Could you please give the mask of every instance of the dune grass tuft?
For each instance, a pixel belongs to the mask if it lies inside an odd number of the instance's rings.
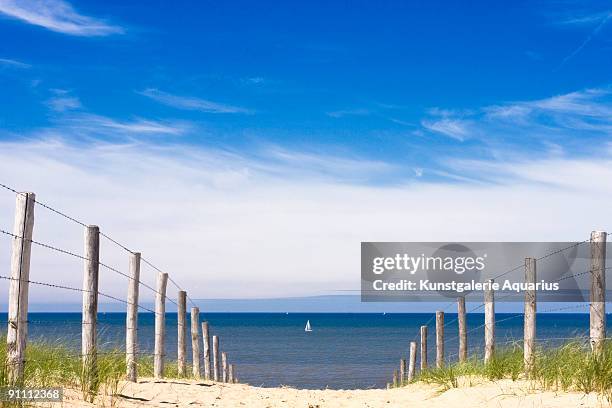
[[[494,358],[486,364],[480,359],[473,358],[464,363],[455,363],[439,369],[433,368],[420,372],[415,381],[421,381],[442,386],[444,390],[459,387],[459,379],[482,378],[490,380],[511,379],[515,381],[519,379],[525,379],[531,381],[534,387],[547,390],[580,391],[586,393],[594,392],[604,397],[608,402],[612,404],[612,342],[607,341],[600,354],[592,353],[589,344],[583,340],[576,340],[559,347],[551,348],[544,348],[537,351],[535,365],[532,371],[528,374],[524,373],[522,344],[518,343],[496,351]]]
[[[100,352],[97,357],[95,375],[83,368],[80,355],[59,341],[53,342],[29,342],[26,349],[26,361],[22,387],[49,387],[58,386],[81,390],[84,401],[94,401],[96,397],[103,395],[111,398],[110,405],[113,405],[113,398],[122,391],[119,389],[121,380],[125,379],[126,371],[125,351],[117,349]],[[153,377],[153,356],[143,356],[137,359],[139,377]],[[178,370],[175,363],[167,362],[165,372],[165,378],[178,378]],[[0,364],[0,387],[9,386],[7,364]],[[0,361],[7,362],[6,338],[0,338]],[[12,406],[4,403],[3,408]]]

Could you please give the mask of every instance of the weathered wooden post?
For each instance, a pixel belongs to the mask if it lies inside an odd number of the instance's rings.
[[[177,353],[178,375],[180,377],[185,377],[186,375],[186,291],[179,290],[177,300],[177,325],[178,329],[177,346],[178,348]]]
[[[204,321],[202,324],[203,353],[204,372],[204,376],[205,380],[211,380],[211,364],[210,349],[209,326],[208,322]]]
[[[83,288],[82,323],[82,367],[84,380],[90,389],[89,392],[94,391],[97,374],[97,319],[98,297],[99,267],[99,226],[90,225],[85,228],[84,265]],[[92,394],[89,398],[93,398]]]
[[[201,357],[200,342],[199,325],[200,327],[199,308],[197,307],[191,307],[191,328],[192,350],[192,354],[193,374],[194,378],[199,379],[201,378],[201,368],[200,363]]]
[[[467,333],[466,312],[465,297],[457,297],[458,319],[458,324],[459,346],[459,362],[467,362]]]
[[[234,364],[229,364],[229,368],[228,381],[229,383],[233,383],[235,382],[234,375]]]
[[[444,311],[436,311],[436,367],[441,369],[444,365]]]
[[[13,231],[11,259],[11,279],[9,285],[8,323],[7,336],[7,351],[8,379],[10,385],[19,385],[23,383],[23,378],[28,327],[28,297],[31,247],[34,219],[35,193],[29,192],[27,193],[18,193],[16,197],[16,206]]]
[[[213,338],[213,345],[212,349],[213,355],[213,380],[217,382],[219,381],[220,368],[219,365],[219,340],[217,335],[213,335],[212,340]]]
[[[535,349],[536,327],[536,293],[535,289],[536,275],[536,258],[525,258],[525,283],[533,284],[534,288],[525,290],[524,321],[524,367],[527,374],[531,373],[535,362]]]
[[[400,359],[400,363],[399,378],[400,384],[401,386],[404,382],[406,378],[406,360],[407,359],[404,358]]]
[[[415,376],[416,364],[417,348],[417,344],[415,341],[411,341],[413,342],[410,342],[409,353],[409,361],[408,368],[407,381],[410,382],[414,380]]]
[[[227,383],[228,381],[228,366],[227,353],[222,351],[221,355],[222,363],[222,382]]]
[[[606,336],[606,326],[605,295],[606,285],[605,278],[606,238],[607,234],[603,231],[593,231],[591,234],[591,282],[590,305],[590,340],[592,349],[594,353],[598,354],[602,352],[604,343]]]
[[[495,341],[495,320],[494,297],[494,292],[492,287],[491,287],[494,281],[491,279],[488,281],[489,285],[485,289],[484,293],[485,311],[485,355],[484,359],[485,363],[490,362],[494,355]]]
[[[126,365],[127,371],[126,376],[128,381],[137,382],[137,365],[138,343],[137,335],[138,321],[139,284],[140,272],[140,266],[141,254],[137,252],[130,254],[129,264],[130,278],[128,285],[127,307],[126,322]]]
[[[421,370],[423,370],[427,369],[428,365],[427,352],[427,344],[428,326],[424,325],[420,327],[421,352],[421,356],[420,365]]]
[[[154,355],[154,378],[158,379],[163,378],[164,374],[165,344],[165,310],[166,290],[168,277],[167,273],[160,272],[157,279],[155,313],[155,332]]]
[[[398,372],[399,371],[395,370],[393,372],[393,387],[396,388],[398,387]]]

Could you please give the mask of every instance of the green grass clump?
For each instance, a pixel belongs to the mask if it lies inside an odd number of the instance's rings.
[[[427,383],[437,384],[443,387],[444,391],[451,388],[456,388],[459,386],[458,379],[461,375],[460,372],[462,371],[463,365],[452,365],[450,366],[446,366],[442,368],[428,370],[422,371],[417,380],[423,381]]]
[[[590,346],[582,342],[575,341],[558,348],[538,353],[532,379],[545,389],[578,390],[586,393],[595,392],[604,396],[612,404],[612,342],[607,342],[604,346],[602,352],[598,354],[590,352]]]
[[[26,361],[22,387],[63,387],[81,390],[84,400],[92,402],[99,395],[109,396],[111,399],[120,392],[120,382],[125,379],[126,371],[126,363],[125,352],[119,349],[102,351],[98,354],[96,364],[97,370],[84,369],[79,353],[58,341],[56,342],[28,342],[26,349]],[[153,356],[141,356],[137,361],[139,377],[153,377]],[[9,386],[9,381],[7,364],[0,364],[0,387]],[[177,365],[167,361],[165,372],[165,378],[178,378]],[[0,337],[0,361],[7,362],[6,338]],[[4,402],[3,407],[10,407]]]
[[[420,372],[415,380],[439,385],[445,390],[458,387],[460,378],[464,378],[471,384],[470,378],[484,378],[490,380],[510,379],[514,381],[521,379],[531,380],[534,387],[549,390],[578,391],[586,393],[594,392],[604,397],[608,402],[612,404],[612,342],[608,341],[599,354],[591,352],[588,342],[576,340],[559,347],[541,349],[537,351],[533,370],[529,373],[525,373],[523,358],[523,349],[521,343],[516,343],[504,348],[496,350],[494,357],[486,364],[480,359],[473,358],[464,363],[456,363],[440,368],[433,368]]]

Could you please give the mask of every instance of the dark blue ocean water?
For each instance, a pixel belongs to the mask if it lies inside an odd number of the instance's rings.
[[[287,385],[302,388],[333,388],[338,389],[382,387],[387,383],[393,370],[398,367],[400,358],[407,356],[408,343],[416,338],[420,326],[429,321],[429,361],[435,361],[435,321],[431,320],[434,314],[373,314],[293,313],[289,314],[267,313],[210,313],[201,316],[210,322],[211,332],[220,336],[220,349],[227,352],[230,360],[236,364],[237,374],[241,381],[254,385],[270,386]],[[78,351],[80,347],[80,313],[30,313],[29,339],[68,343]],[[560,344],[562,338],[588,335],[589,314],[540,314],[537,319],[537,338],[551,345]],[[99,340],[102,348],[123,347],[125,332],[125,313],[107,313],[99,315]],[[523,338],[522,315],[510,314],[496,314],[498,344]],[[468,319],[468,340],[470,353],[482,354],[484,314],[469,314]],[[139,344],[142,351],[153,352],[154,319],[152,314],[140,314],[139,319]],[[458,346],[456,314],[447,313],[445,317],[447,322],[445,344],[447,360],[455,360]],[[167,354],[170,359],[176,358],[177,338],[176,314],[168,313],[167,318]],[[313,333],[303,332],[307,318],[311,322]],[[0,315],[1,321],[6,322],[6,313]],[[608,314],[608,325],[612,324],[612,320]]]

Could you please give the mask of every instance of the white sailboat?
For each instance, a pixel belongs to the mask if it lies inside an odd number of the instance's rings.
[[[308,321],[307,319],[306,325],[304,330],[306,331],[304,332],[311,332],[312,330],[310,323],[309,319]]]

